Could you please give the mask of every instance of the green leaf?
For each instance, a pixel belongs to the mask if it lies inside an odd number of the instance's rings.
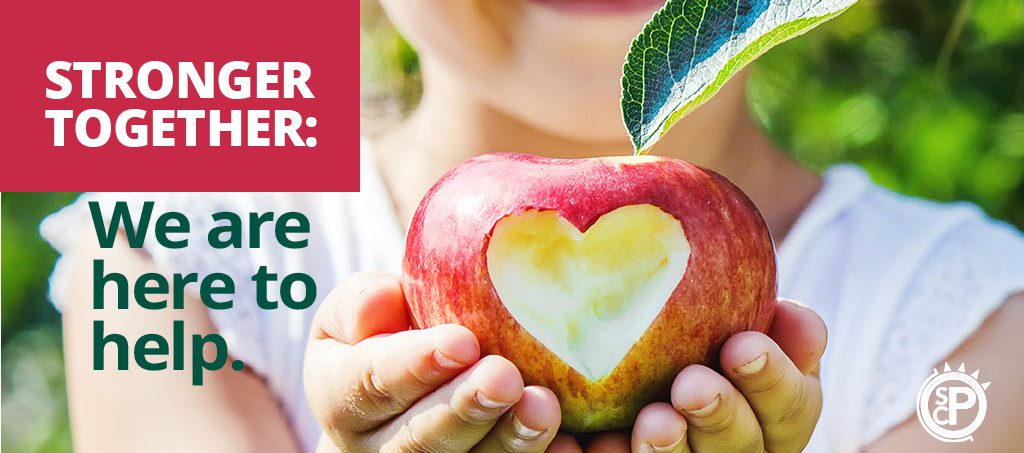
[[[623,116],[637,154],[643,154],[681,118],[708,100],[740,69],[774,46],[799,35],[836,16],[854,4],[857,0],[669,0],[652,18],[632,43],[623,69],[622,88],[622,106]]]

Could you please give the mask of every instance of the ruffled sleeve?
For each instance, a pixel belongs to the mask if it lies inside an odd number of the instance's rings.
[[[861,417],[862,437],[866,443],[874,440],[912,415],[915,409],[917,389],[935,366],[964,343],[1007,298],[1024,290],[1024,236],[1011,226],[985,218],[980,211],[972,208],[972,215],[948,229],[922,258],[892,314],[869,380],[874,386],[866,395],[865,407]]]
[[[896,194],[871,182],[866,173],[853,165],[835,166],[826,173],[822,190],[798,221],[779,249],[780,295],[808,304],[822,316],[829,328],[829,343],[821,363],[821,379],[825,404],[817,427],[806,452],[856,453],[914,414],[918,389],[935,366],[961,346],[1008,297],[1024,290],[1024,235],[1010,225],[990,219],[977,207],[968,203],[941,204]]]
[[[95,236],[88,202],[98,201],[105,219],[109,219],[116,202],[125,201],[133,215],[139,215],[146,200],[155,202],[151,224],[161,212],[174,211],[184,213],[190,222],[189,246],[181,249],[168,249],[147,238],[144,248],[158,266],[172,272],[188,273],[195,272],[201,277],[214,272],[227,273],[234,281],[236,289],[233,307],[225,310],[209,310],[210,316],[224,339],[232,356],[244,362],[248,368],[261,375],[267,372],[267,351],[261,333],[264,329],[259,308],[255,304],[255,287],[249,279],[258,267],[250,250],[243,248],[214,249],[208,244],[206,236],[213,222],[212,214],[224,211],[238,212],[248,203],[244,196],[228,194],[167,193],[104,193],[82,195],[73,203],[44,219],[40,228],[41,234],[62,256],[57,261],[50,277],[50,298],[58,310],[70,303],[67,292],[69,264],[62,254],[69,253],[81,238]]]

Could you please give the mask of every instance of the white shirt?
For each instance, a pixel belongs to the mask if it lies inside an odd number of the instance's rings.
[[[958,347],[1009,296],[1024,289],[1024,236],[1014,228],[986,217],[977,207],[965,203],[939,204],[897,195],[875,184],[856,166],[838,165],[824,173],[824,185],[778,250],[780,296],[806,303],[823,317],[829,329],[829,344],[820,369],[825,401],[822,416],[806,452],[855,452],[913,414],[917,389],[936,364]],[[68,251],[82,228],[91,228],[86,200],[100,199],[106,214],[119,199],[139,208],[144,200],[156,201],[155,213],[172,209],[189,215],[193,234],[188,248],[171,250],[147,240],[147,250],[160,265],[175,272],[226,272],[233,277],[237,290],[233,309],[209,311],[234,356],[263,377],[281,404],[305,450],[312,452],[320,431],[305,399],[302,383],[302,363],[306,338],[315,310],[262,310],[255,306],[255,288],[249,278],[262,264],[279,273],[305,272],[315,278],[320,300],[349,274],[361,270],[380,270],[400,274],[404,237],[372,158],[364,152],[361,169],[361,193],[227,194],[162,193],[150,194],[89,194],[45,220],[41,228],[44,237],[59,251]],[[213,212],[303,212],[312,223],[308,248],[293,250],[265,244],[276,244],[270,227],[262,231],[263,248],[214,250],[205,243]],[[51,296],[58,308],[66,301],[64,263],[58,262],[51,280]]]

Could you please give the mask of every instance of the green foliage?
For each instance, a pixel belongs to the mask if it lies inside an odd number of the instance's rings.
[[[6,452],[57,452],[70,451],[70,440],[64,382],[63,359],[58,315],[47,299],[47,282],[56,254],[39,236],[38,225],[43,217],[71,201],[75,194],[57,193],[33,194],[3,193],[0,202],[0,229],[3,235],[0,244],[0,268],[2,272],[2,363],[2,443],[0,449]]]
[[[944,201],[969,200],[979,204],[990,214],[1024,228],[1024,64],[1024,4],[1018,0],[917,1],[881,2],[862,1],[816,32],[775,49],[758,61],[747,89],[753,113],[778,145],[812,168],[821,169],[840,161],[852,161],[865,167],[876,180],[900,192]]]
[[[361,132],[365,135],[374,135],[388,128],[403,117],[420,96],[419,60],[416,53],[409,44],[390,27],[377,3],[364,0],[361,5],[360,62]]]
[[[693,2],[685,0],[669,0],[652,18],[633,42],[627,54],[622,76],[622,114],[637,154],[643,153],[684,116],[714,96],[730,78],[759,56],[776,45],[802,34],[845,11],[856,0],[831,0],[819,1],[797,0],[700,0]]]

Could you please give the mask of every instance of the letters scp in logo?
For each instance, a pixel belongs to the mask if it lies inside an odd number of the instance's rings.
[[[972,435],[980,426],[984,420],[987,410],[987,402],[985,391],[991,383],[979,383],[979,370],[966,374],[964,363],[954,372],[946,362],[941,373],[935,369],[922,385],[918,394],[917,414],[920,422],[926,431],[933,437],[944,442],[958,442],[973,441]]]

